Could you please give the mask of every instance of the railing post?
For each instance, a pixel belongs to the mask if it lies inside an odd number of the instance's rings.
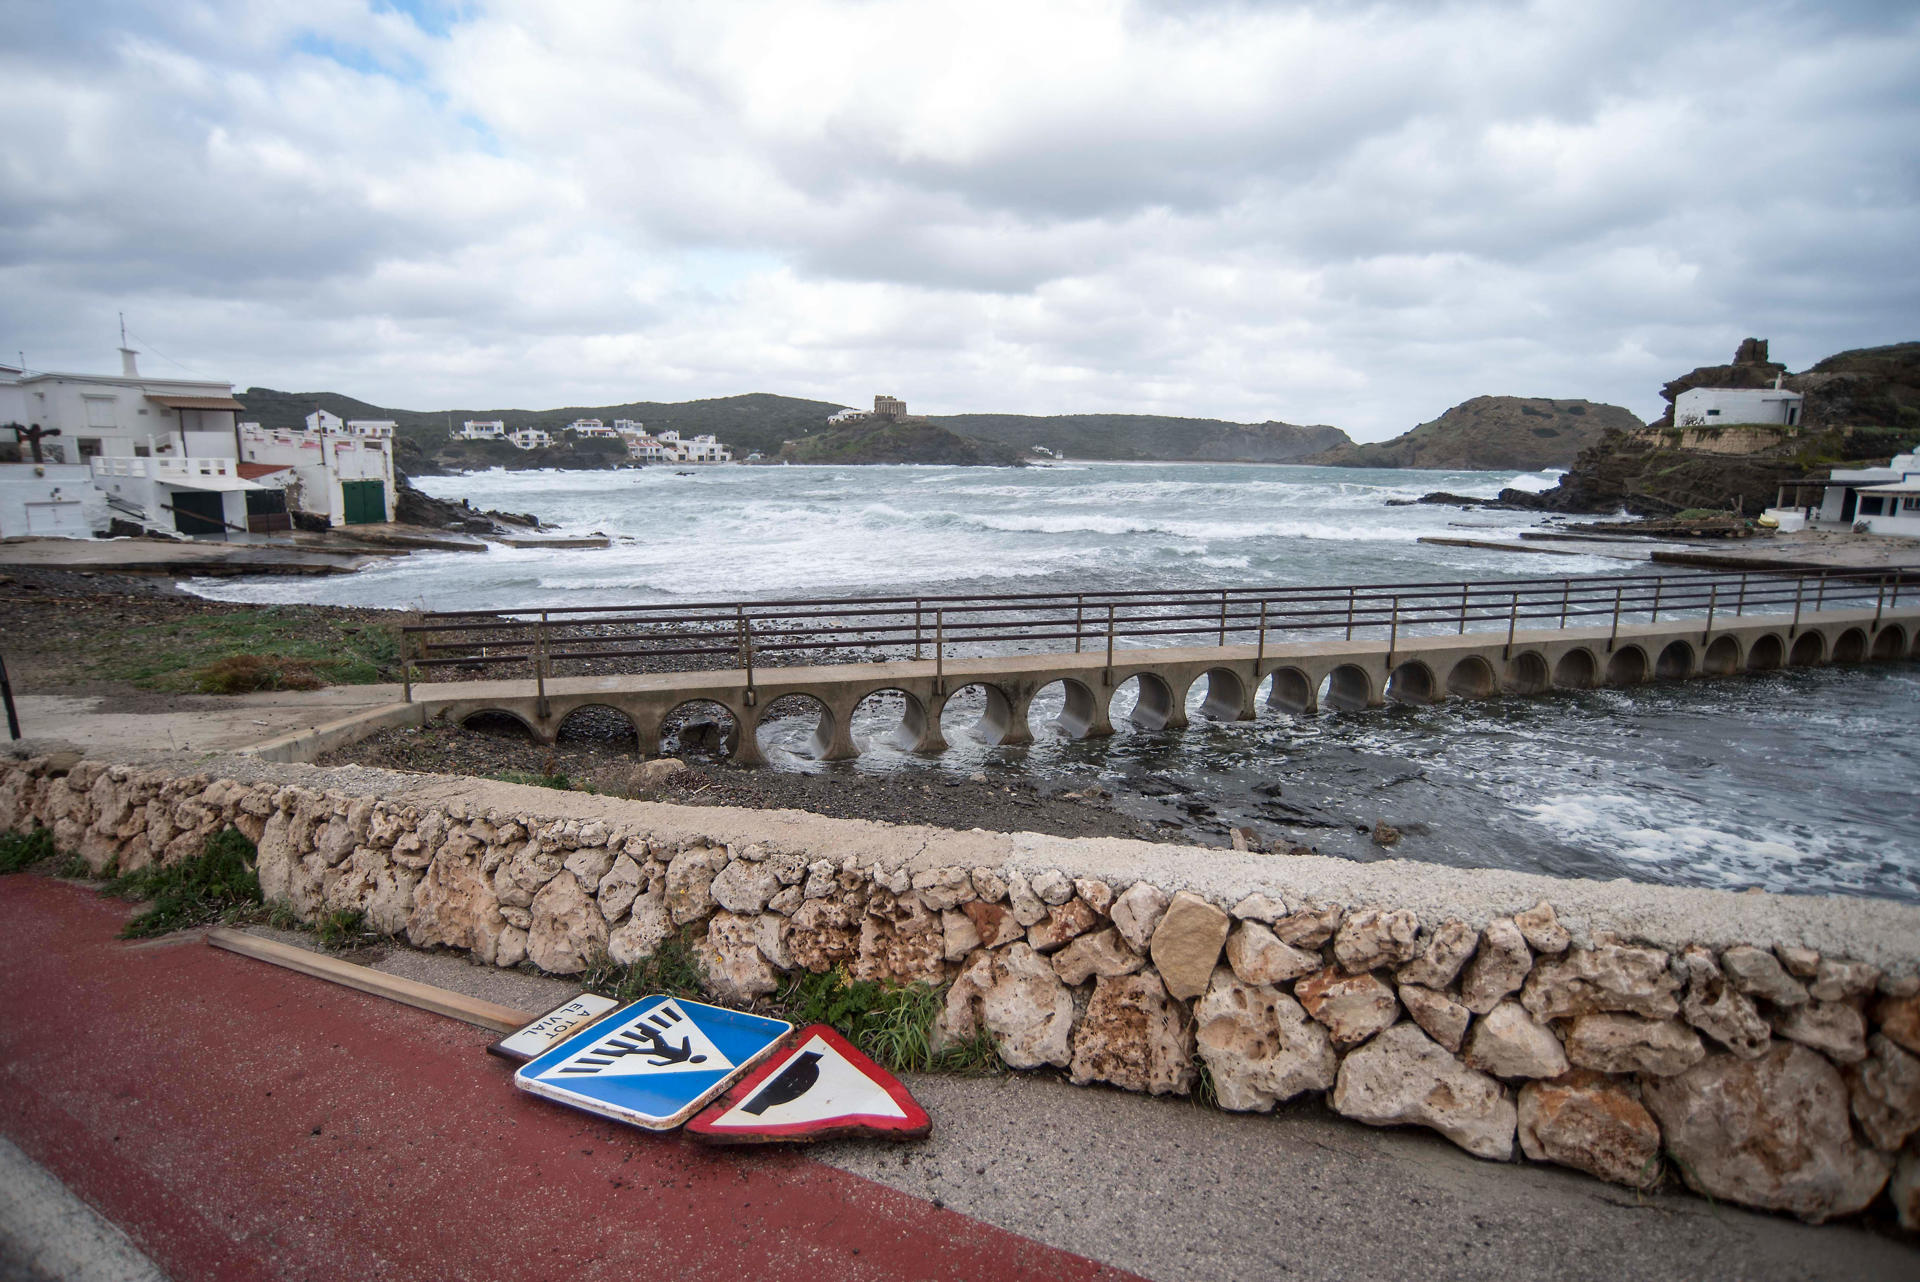
[[[1880,627],[1886,592],[1886,576],[1882,575],[1879,580],[1876,597],[1876,608],[1871,630],[1877,633]]]
[[[1503,650],[1503,659],[1511,659],[1517,625],[1518,589],[1511,593],[1509,626],[1507,635],[1506,644]]]
[[[1218,643],[1223,649],[1226,644],[1228,607],[1228,592],[1224,588],[1221,593],[1220,610],[1219,638]]]
[[[1702,645],[1705,646],[1710,640],[1717,603],[1717,583],[1710,586],[1710,597],[1706,623],[1702,638]]]
[[[1458,634],[1464,635],[1466,628],[1469,598],[1469,586],[1463,583],[1462,588]]]
[[[1397,633],[1399,609],[1398,596],[1396,593],[1392,598],[1391,609],[1389,647],[1387,654],[1386,664],[1389,674],[1394,666],[1393,662],[1397,645]]]
[[[1620,611],[1622,599],[1622,590],[1621,586],[1616,586],[1616,594],[1612,614],[1612,621],[1607,648],[1607,653],[1612,653],[1615,647],[1620,617]]]
[[[1828,572],[1823,570],[1820,575],[1815,604],[1815,613],[1819,614],[1824,608],[1824,597],[1827,584]]]
[[[1564,631],[1567,625],[1567,619],[1570,603],[1570,579],[1563,579],[1563,596],[1558,629]]]
[[[1111,686],[1113,681],[1114,636],[1115,626],[1115,606],[1110,602],[1107,608],[1106,635],[1106,662],[1103,674],[1103,685]]]
[[[1749,577],[1748,573],[1743,572],[1740,578],[1739,591],[1736,603],[1736,617],[1742,616],[1744,607],[1744,600],[1747,590]]]
[[[1356,597],[1356,587],[1350,584],[1348,595],[1346,629],[1345,636],[1348,641],[1353,640]]]
[[[1664,580],[1657,577],[1650,615],[1650,623],[1657,623],[1662,590],[1664,585]]]
[[[1084,595],[1077,595],[1076,600],[1075,627],[1075,645],[1074,650],[1076,654],[1082,652],[1084,611]]]
[[[746,681],[746,689],[744,693],[744,702],[749,708],[757,704],[757,692],[755,688],[753,646],[751,631],[751,620],[742,613],[739,619],[741,638],[741,648]]]
[[[1802,604],[1804,593],[1804,576],[1796,579],[1796,594],[1793,617],[1789,630],[1788,639],[1792,640],[1796,634],[1802,611]]]
[[[922,600],[916,597],[914,609],[915,626],[914,631],[914,659],[918,662],[922,657]]]
[[[402,665],[404,702],[412,703],[412,679],[411,633],[403,626],[400,632],[400,656]]]
[[[1263,599],[1260,604],[1256,660],[1254,672],[1254,680],[1257,688],[1260,678],[1260,668],[1263,666],[1267,632],[1267,617],[1268,603]]]
[[[536,714],[541,718],[548,716],[550,711],[546,694],[547,656],[547,632],[548,614],[543,610],[536,630],[535,653],[537,692]]]
[[[936,653],[936,669],[934,691],[936,695],[944,695],[944,608],[936,609],[935,631]]]

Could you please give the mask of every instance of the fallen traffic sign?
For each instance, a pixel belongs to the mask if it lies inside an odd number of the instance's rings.
[[[706,1142],[735,1144],[810,1141],[853,1133],[903,1140],[923,1137],[931,1132],[931,1119],[902,1083],[827,1025],[815,1024],[798,1033],[722,1098],[687,1125],[687,1135]]]
[[[792,1028],[787,1022],[657,994],[643,999],[573,1035],[515,1071],[514,1084],[522,1090],[571,1106],[648,1129],[665,1130],[678,1126],[779,1043]]]
[[[532,1060],[580,1029],[599,1020],[619,1007],[619,1001],[592,993],[584,992],[550,1010],[521,1028],[487,1047],[488,1053],[519,1062]]]

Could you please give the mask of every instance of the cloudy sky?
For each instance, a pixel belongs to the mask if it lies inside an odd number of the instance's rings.
[[[1920,8],[1908,3],[1667,0],[1381,3],[717,0],[300,0],[0,0],[0,358],[42,368],[112,370],[121,309],[149,373],[348,394],[404,408],[567,405],[772,391],[855,404],[887,390],[921,411],[1134,411],[1334,423],[1360,439],[1384,439],[1477,393],[1582,396],[1656,414],[1658,384],[1759,334],[1795,369],[1842,348],[1920,338]]]

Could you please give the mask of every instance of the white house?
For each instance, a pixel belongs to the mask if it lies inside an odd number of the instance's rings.
[[[504,422],[499,420],[486,421],[470,420],[464,422],[461,429],[453,434],[454,439],[473,440],[505,440],[507,435]]]
[[[847,408],[830,415],[826,421],[829,425],[836,425],[860,420],[871,416],[870,412],[852,408]]]
[[[41,430],[42,469],[53,465],[86,466],[101,499],[76,498],[72,478],[62,473],[10,472],[9,488],[20,505],[22,525],[29,518],[68,532],[80,516],[95,531],[114,515],[153,527],[194,535],[219,535],[247,528],[247,493],[257,487],[239,476],[237,414],[243,407],[233,396],[230,382],[144,378],[138,371],[135,350],[122,348],[122,371],[116,376],[0,369],[0,421]],[[23,445],[24,462],[11,467],[32,469],[31,448]],[[56,504],[25,513],[29,505]]]
[[[518,448],[524,450],[549,447],[552,443],[552,436],[543,429],[531,427],[522,427],[515,430],[506,438]]]
[[[1920,504],[1911,501],[1920,497],[1920,452],[1892,457],[1888,466],[1854,469],[1832,468],[1831,483],[1825,488],[1818,521],[1850,525],[1860,519],[1868,522],[1873,533],[1920,534]]]
[[[333,526],[393,521],[398,497],[393,458],[394,422],[377,420],[344,421],[321,410],[308,416],[306,429],[263,429],[257,422],[240,424],[241,452],[240,473],[245,479],[284,493],[287,507],[324,517]]]
[[[623,419],[616,419],[612,427],[618,434],[625,435],[644,433],[644,424],[638,421]]]
[[[1674,424],[1678,427],[1704,427],[1741,424],[1774,424],[1796,427],[1800,422],[1804,398],[1801,393],[1783,389],[1777,377],[1774,387],[1762,389],[1696,388],[1683,392],[1675,399]]]
[[[570,423],[566,430],[581,438],[613,438],[620,435],[617,427],[609,428],[599,419],[587,419],[583,418]]]

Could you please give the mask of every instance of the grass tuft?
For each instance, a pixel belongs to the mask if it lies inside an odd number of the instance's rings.
[[[313,929],[322,947],[329,950],[338,950],[366,942],[376,937],[365,928],[365,916],[361,910],[341,909],[322,915]]]
[[[125,898],[152,900],[148,908],[129,921],[120,933],[123,938],[151,937],[198,925],[238,918],[252,913],[263,901],[254,865],[255,846],[244,834],[231,827],[207,837],[201,855],[164,867],[156,865],[112,879],[103,890]]]
[[[43,860],[51,858],[55,855],[51,829],[38,827],[27,833],[0,833],[0,875],[18,873]]]
[[[934,1049],[934,1026],[945,1005],[946,987],[927,983],[890,984],[852,979],[843,968],[819,974],[805,973],[792,980],[779,996],[781,1004],[795,1024],[825,1023],[835,1028],[883,1067],[895,1072],[943,1071],[979,1075],[997,1070],[1000,1062],[990,1036],[983,1031],[966,1041]]]
[[[651,955],[623,968],[602,954],[580,978],[586,988],[624,1003],[655,993],[692,999],[703,999],[705,988],[705,972],[694,947],[704,934],[704,926],[689,924],[660,944]]]
[[[536,786],[565,791],[573,790],[574,786],[569,776],[559,772],[536,773],[525,771],[501,771],[489,776],[499,781],[511,783]]]
[[[199,668],[194,675],[195,686],[201,693],[234,694],[268,691],[321,689],[326,683],[311,660],[290,658],[276,654],[243,654],[225,657]]]

